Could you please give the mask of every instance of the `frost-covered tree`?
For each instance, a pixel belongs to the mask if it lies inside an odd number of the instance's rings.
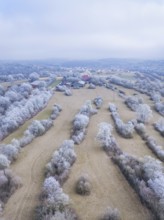
[[[0,170],[8,168],[10,164],[10,162],[6,156],[2,154],[0,154]]]
[[[155,122],[155,128],[160,132],[163,137],[164,135],[164,118],[162,118],[158,120],[156,124]]]
[[[65,95],[68,96],[72,96],[72,91],[71,90],[67,88],[65,91]]]
[[[140,104],[137,109],[137,120],[142,123],[148,123],[149,121],[152,117],[152,111],[150,107],[151,106],[149,106],[146,104]]]
[[[62,210],[60,209],[64,207],[63,206],[67,205],[69,201],[69,197],[65,194],[64,193],[61,187],[60,186],[59,182],[53,177],[52,176],[47,178],[46,178],[44,182],[43,187],[44,194],[46,194],[47,200],[46,198],[47,203],[51,206],[55,206],[55,209],[60,210]]]
[[[57,85],[56,87],[56,91],[65,92],[66,89],[67,91],[67,87],[64,85]]]
[[[130,96],[125,99],[125,103],[131,110],[136,111],[139,105],[139,104],[143,104],[143,100],[142,97],[138,96]]]
[[[99,96],[97,97],[93,100],[93,102],[96,106],[97,109],[100,109],[103,103],[103,101],[102,97]]]
[[[154,92],[151,94],[151,99],[156,103],[161,101],[161,97],[160,93]]]
[[[109,110],[112,112],[117,112],[117,108],[115,104],[113,103],[109,103]]]
[[[22,93],[20,94],[26,98],[28,98],[32,91],[32,87],[30,83],[22,83],[19,88],[19,92]]]
[[[138,159],[133,157],[126,154],[120,154],[122,155],[117,155],[114,159],[115,163],[118,165],[122,172],[126,177],[127,179],[134,188],[139,195],[142,200],[154,213],[157,219],[162,220],[163,220],[164,212],[164,203],[162,202],[164,198],[164,169],[163,165],[160,161],[149,156],[147,156],[142,159]]]
[[[13,131],[21,125],[28,119],[29,119],[45,107],[49,100],[52,95],[52,93],[48,91],[42,91],[36,90],[35,93],[36,91],[35,95],[31,95],[29,99],[27,100],[24,99],[16,104],[13,105],[9,107],[8,108],[5,112],[5,115],[0,118],[1,139],[3,138]]]
[[[163,117],[164,115],[164,103],[160,102],[156,102],[158,103],[155,103],[155,108],[157,112],[159,112]]]
[[[9,107],[11,103],[10,102],[9,98],[7,97],[0,96],[0,113],[2,114],[6,113],[5,112]]]
[[[6,145],[1,145],[0,148],[0,153],[6,156],[9,161],[12,162],[12,161],[17,159],[20,149],[20,148],[16,146],[13,144],[8,144]]]
[[[5,89],[1,84],[0,86],[0,96],[3,96],[5,93]]]
[[[116,129],[120,135],[124,137],[125,138],[132,138],[133,136],[134,129],[134,125],[130,120],[128,123],[124,123],[120,118],[118,113],[114,111],[113,113],[112,111],[112,117],[115,123]]]
[[[103,146],[108,146],[108,145],[111,141],[112,134],[111,132],[113,128],[112,125],[105,122],[103,122],[99,124],[99,130],[97,135],[97,139],[101,144]]]
[[[36,219],[45,220],[51,219],[52,220],[78,220],[78,218],[76,214],[69,206],[69,198],[63,191],[60,185],[57,180],[53,177],[50,177],[46,178],[43,185],[42,200],[40,206],[37,207],[36,212]]]
[[[91,101],[92,100],[87,100],[86,102],[81,108],[79,113],[85,115],[87,115],[89,117],[95,114],[97,114],[97,110],[93,108]]]
[[[52,120],[56,119],[62,110],[62,107],[59,105],[55,104],[53,107],[52,112],[50,117]]]
[[[31,82],[35,81],[39,79],[39,74],[35,72],[34,72],[30,74],[29,77],[29,81]]]
[[[6,203],[9,198],[22,184],[21,180],[18,176],[14,175],[12,171],[8,169],[6,169],[5,172],[1,170],[0,171],[0,201],[1,211],[2,211],[4,207],[4,203]]]
[[[163,146],[159,146],[156,141],[153,137],[147,137],[146,143],[147,145],[153,152],[161,161],[164,161],[164,151],[162,147]]]
[[[96,87],[97,86],[92,83],[90,83],[88,87],[88,89],[95,89]]]
[[[46,175],[49,176],[53,176],[61,183],[63,183],[68,176],[69,172],[69,170],[72,165],[75,161],[76,159],[76,155],[74,149],[74,142],[71,140],[65,140],[62,144],[57,151],[55,151],[50,162],[46,165]]]
[[[99,130],[97,135],[97,139],[100,143],[103,148],[108,152],[111,152],[115,154],[120,154],[121,152],[121,151],[118,146],[115,139],[112,135],[112,133],[111,133],[113,128],[112,128],[111,124],[105,123],[107,122],[103,122],[99,124]]]
[[[81,114],[77,114],[74,119],[73,125],[73,129],[76,130],[80,130],[87,127],[89,123],[89,117],[86,115]]]
[[[141,136],[143,140],[146,140],[148,135],[147,136],[146,129],[146,128],[144,124],[142,123],[138,123],[135,125],[135,129],[140,136]]]
[[[28,129],[30,133],[34,135],[35,136],[39,136],[43,134],[44,134],[45,130],[45,129],[41,122],[37,120],[36,120],[34,121],[33,121],[31,125],[30,125]]]
[[[118,210],[119,209],[114,208],[113,210],[111,207],[108,207],[105,211],[105,212],[101,218],[99,219],[102,220],[121,220],[120,214]]]
[[[5,97],[8,97],[10,102],[12,103],[18,101],[20,101],[22,98],[21,94],[17,93],[19,92],[12,91],[8,91],[5,93]]]

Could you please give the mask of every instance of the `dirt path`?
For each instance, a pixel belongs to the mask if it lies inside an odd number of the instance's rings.
[[[69,97],[64,96],[62,93],[56,93],[53,97],[45,110],[49,111],[54,103],[59,103],[63,107],[63,111],[59,117],[55,120],[54,125],[46,134],[36,139],[30,144],[23,149],[18,159],[10,168],[21,177],[24,185],[12,195],[5,207],[4,214],[5,220],[34,220],[34,209],[38,203],[38,197],[40,193],[44,177],[44,170],[45,164],[49,161],[54,150],[58,148],[62,142],[64,140],[69,138],[72,124],[72,119],[79,109],[87,99],[92,99],[99,95],[103,96],[105,103],[102,112],[92,118],[89,128],[87,138],[81,145],[77,147],[77,152],[78,158],[71,172],[70,178],[64,187],[65,191],[69,194],[72,200],[72,203],[84,220],[95,219],[109,205],[119,208],[125,220],[140,219],[145,220],[150,219],[146,209],[142,206],[138,198],[117,168],[112,163],[106,155],[97,144],[95,140],[95,136],[97,132],[97,123],[110,120],[110,115],[107,109],[109,101],[112,101],[112,91],[102,88],[98,88],[95,90],[89,90],[84,88],[84,89],[74,91],[73,96]],[[93,186],[93,191],[91,196],[82,199],[73,193],[73,185],[78,176],[87,171],[91,177]],[[139,149],[141,155],[149,154],[149,150],[143,151]],[[130,145],[127,149],[131,149]]]

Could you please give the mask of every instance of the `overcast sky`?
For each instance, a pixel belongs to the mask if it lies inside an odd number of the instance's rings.
[[[56,58],[80,59],[103,58],[141,58],[164,59],[164,0],[0,0],[0,59],[33,59]]]

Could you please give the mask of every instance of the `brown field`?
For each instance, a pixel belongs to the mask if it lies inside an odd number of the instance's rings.
[[[38,198],[41,191],[41,187],[44,179],[44,168],[46,164],[50,159],[53,151],[59,147],[63,140],[70,138],[72,120],[86,100],[94,98],[99,95],[103,97],[104,101],[103,105],[99,112],[91,118],[86,137],[82,144],[75,146],[77,155],[77,159],[71,170],[70,177],[63,186],[64,190],[70,197],[72,205],[82,220],[96,220],[104,211],[109,206],[119,209],[123,220],[151,220],[152,217],[149,211],[141,203],[137,195],[128,183],[116,165],[114,165],[110,159],[99,145],[95,138],[98,131],[98,124],[104,121],[113,124],[108,107],[108,102],[115,102],[118,107],[120,115],[124,121],[135,118],[135,113],[128,109],[123,102],[123,100],[111,91],[100,87],[95,90],[82,89],[73,91],[73,96],[67,97],[57,91],[50,101],[47,107],[35,117],[40,119],[48,116],[54,103],[62,104],[63,110],[59,116],[54,122],[54,126],[44,135],[36,139],[22,150],[17,161],[11,165],[11,169],[22,178],[23,186],[12,195],[5,207],[3,220],[34,220],[34,209],[39,202]],[[114,129],[113,134],[123,151],[141,157],[146,155],[150,155],[155,157],[138,135],[136,133],[133,139],[125,139],[119,136]],[[74,192],[74,186],[77,179],[84,173],[88,173],[92,186],[91,196],[81,197]],[[148,133],[155,137],[158,142],[162,144],[163,138],[152,128],[152,123],[161,117],[155,112],[154,117],[148,127]],[[30,120],[19,129],[5,139],[5,143],[9,142],[14,137],[20,137],[30,122]],[[134,93],[134,91],[122,89],[129,93]],[[149,101],[145,95],[144,97],[145,102]]]

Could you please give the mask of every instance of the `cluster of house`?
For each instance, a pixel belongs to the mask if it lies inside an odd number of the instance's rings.
[[[82,75],[81,77],[65,76],[63,78],[60,84],[61,85],[74,88],[74,89],[78,89],[85,86],[86,84],[91,82],[91,76],[87,75]]]

